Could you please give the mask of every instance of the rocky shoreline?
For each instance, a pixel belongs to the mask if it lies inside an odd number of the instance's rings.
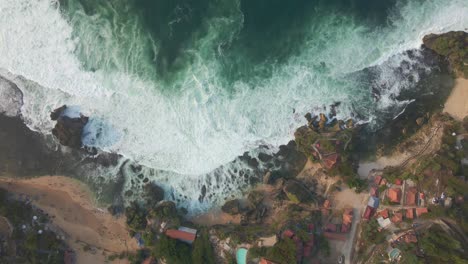
[[[227,263],[238,245],[247,245],[256,252],[256,259],[278,257],[279,252],[291,246],[285,237],[291,232],[297,247],[308,247],[311,240],[317,244],[312,253],[304,251],[287,257],[285,261],[328,259],[327,253],[330,249],[325,235],[317,231],[329,229],[321,217],[331,212],[326,204],[328,193],[348,187],[358,193],[367,190],[367,183],[357,175],[358,161],[363,158],[387,155],[403,142],[429,123],[433,114],[442,110],[442,105],[450,93],[453,82],[450,69],[458,76],[466,76],[466,58],[458,58],[460,45],[451,43],[450,39],[465,43],[468,33],[455,32],[440,36],[431,35],[424,38],[424,52],[434,54],[429,56],[432,64],[439,65],[439,72],[433,73],[419,84],[418,93],[433,92],[425,97],[408,105],[403,113],[377,131],[368,130],[366,125],[355,125],[353,120],[339,120],[335,118],[335,105],[329,107],[330,111],[316,116],[308,114],[304,117],[308,124],[297,129],[294,140],[280,147],[278,152],[271,154],[257,154],[245,153],[234,161],[242,164],[242,170],[232,175],[242,177],[247,190],[256,185],[267,187],[261,190],[255,189],[246,192],[243,198],[228,199],[221,209],[224,213],[240,217],[239,224],[229,224],[217,225],[212,228],[193,224],[185,215],[188,210],[177,206],[178,197],[172,193],[167,193],[155,182],[151,182],[143,173],[158,173],[128,160],[117,154],[107,153],[97,149],[83,147],[82,139],[83,129],[89,118],[84,116],[70,117],[63,114],[68,106],[62,106],[51,113],[51,117],[56,123],[51,135],[46,136],[30,130],[22,121],[20,111],[22,96],[19,89],[5,79],[0,79],[0,96],[12,99],[0,109],[0,175],[14,178],[47,175],[62,175],[78,179],[90,185],[101,203],[110,204],[109,211],[116,215],[124,213],[132,235],[143,237],[156,234],[164,238],[167,230],[176,229],[183,225],[192,228],[201,228],[202,244],[195,246],[194,251],[200,250],[207,254],[214,255],[205,245],[212,243],[225,249],[215,253],[218,260]],[[146,246],[157,251],[160,257],[169,258],[168,253],[155,244],[155,238],[144,238],[149,241]],[[198,201],[202,202],[212,194],[211,185],[202,185]],[[269,236],[275,236],[277,243],[267,248],[258,242]],[[298,177],[308,162],[313,165],[307,177]],[[402,100],[416,97],[413,91],[404,91],[400,96]],[[318,191],[329,178],[335,179],[324,190]],[[128,172],[137,175],[128,184]],[[125,209],[125,201],[135,200]],[[429,89],[435,86],[439,86],[435,92]],[[151,254],[143,250],[145,258]],[[181,244],[176,245],[181,248],[186,248]],[[170,198],[176,202],[165,201]]]

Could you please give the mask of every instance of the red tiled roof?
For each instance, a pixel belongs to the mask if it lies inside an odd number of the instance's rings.
[[[369,220],[372,216],[374,212],[374,209],[372,207],[368,206],[367,206],[365,211],[364,214],[363,218],[366,220]]]
[[[389,214],[388,209],[384,209],[383,211],[379,212],[380,216],[382,216],[384,218],[388,218],[389,216]]]
[[[395,212],[392,218],[391,219],[392,222],[394,223],[398,223],[402,222],[402,213],[400,212]]]
[[[416,214],[418,217],[422,215],[423,214],[428,213],[428,209],[425,207],[423,208],[416,208]]]
[[[292,230],[288,229],[283,232],[282,237],[285,238],[285,237],[290,238],[294,236],[294,232]]]
[[[417,192],[416,188],[412,187],[411,189],[410,187],[406,194],[406,205],[408,205],[412,206],[416,205]]]
[[[395,203],[399,203],[401,198],[401,189],[397,188],[392,188],[388,190],[387,196],[390,200],[390,201]]]
[[[327,169],[331,169],[337,163],[339,159],[339,155],[337,153],[333,153],[323,158],[323,161],[324,165]]]
[[[195,234],[183,231],[171,229],[168,229],[165,234],[169,237],[171,238],[189,242],[193,242],[195,240],[196,236]]]
[[[380,185],[380,184],[382,180],[382,176],[378,175],[380,176],[376,176],[374,180],[374,182],[376,185]]]
[[[414,208],[408,208],[406,211],[406,218],[411,219],[415,218],[414,217]]]

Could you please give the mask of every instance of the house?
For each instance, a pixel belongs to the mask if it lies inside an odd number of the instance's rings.
[[[380,183],[380,186],[386,185],[387,184],[387,180],[384,178],[383,178]]]
[[[323,164],[326,169],[332,169],[339,160],[339,155],[336,153],[334,153],[323,157]]]
[[[398,223],[402,222],[403,214],[400,212],[395,212],[393,215],[393,218],[392,216],[391,220],[393,223]]]
[[[390,188],[387,193],[387,196],[391,202],[396,203],[400,203],[401,197],[401,189],[399,188]]]
[[[382,176],[379,175],[374,178],[374,182],[376,185],[380,185],[380,184],[382,180]]]
[[[389,217],[389,214],[388,209],[385,209],[381,211],[380,210],[379,215],[385,219]]]
[[[376,196],[372,196],[369,198],[368,205],[369,206],[375,209],[378,208],[379,204],[379,198],[375,197]]]
[[[379,217],[377,220],[378,224],[383,228],[384,228],[388,227],[391,223],[390,219],[386,218],[385,220],[383,217]]]
[[[419,217],[423,214],[424,214],[428,213],[428,209],[425,207],[421,208],[416,208],[416,213],[417,217]]]
[[[404,237],[404,241],[407,243],[417,243],[418,241],[418,240],[416,236],[412,231],[411,233],[407,233]]]
[[[417,193],[418,193],[415,187],[410,187],[406,193],[406,205],[411,206],[415,206],[417,201]]]
[[[370,191],[370,195],[376,197],[378,196],[378,188],[376,187],[371,187]]]
[[[409,219],[414,219],[414,208],[408,208],[406,211],[406,218]]]
[[[396,185],[401,186],[403,183],[404,182],[400,179],[396,179],[395,182]]]
[[[369,206],[367,206],[365,211],[363,217],[365,220],[368,220],[373,216],[375,209]]]
[[[275,262],[268,260],[264,258],[261,258],[259,264],[277,264]]]
[[[343,233],[347,233],[350,231],[352,223],[353,217],[353,210],[352,208],[348,208],[344,210],[342,222],[341,231]]]
[[[294,232],[292,230],[288,229],[284,231],[283,230],[282,237],[285,238],[292,238],[294,236]]]
[[[182,227],[181,226],[178,230],[172,229],[170,229],[166,230],[165,234],[169,237],[173,239],[176,239],[187,243],[192,244],[196,238],[196,233],[198,232],[194,229]]]

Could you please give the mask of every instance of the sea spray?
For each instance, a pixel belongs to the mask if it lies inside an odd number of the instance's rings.
[[[122,155],[163,173],[167,185],[185,195],[186,203],[196,203],[199,189],[190,190],[189,182],[195,182],[232,161],[243,153],[264,144],[274,149],[290,140],[295,129],[304,123],[303,115],[309,111],[319,112],[326,106],[341,101],[338,116],[344,118],[352,115],[378,128],[383,121],[400,113],[409,101],[399,101],[398,96],[403,89],[413,89],[419,78],[419,56],[406,56],[405,50],[419,48],[422,36],[427,33],[461,29],[468,24],[466,1],[402,1],[386,8],[385,12],[369,11],[369,17],[360,13],[347,12],[345,8],[319,2],[304,9],[304,14],[277,32],[272,31],[274,27],[256,28],[257,22],[249,20],[265,10],[248,8],[239,1],[225,1],[217,6],[205,0],[206,12],[191,8],[187,1],[180,1],[163,21],[171,24],[161,24],[162,31],[158,33],[145,18],[141,8],[130,1],[69,1],[61,8],[57,1],[0,0],[0,68],[31,80],[18,86],[24,94],[23,117],[28,127],[48,134],[53,125],[48,119],[49,112],[62,104],[79,105],[85,115],[105,120],[108,135],[120,135],[110,143],[94,141],[94,145]],[[371,79],[360,77],[360,71],[373,65],[379,69]],[[219,193],[213,190],[213,202],[220,202],[229,190],[221,189]],[[176,50],[171,50],[171,36],[183,40]],[[214,178],[228,182],[232,175],[220,173]],[[262,29],[261,40],[251,38],[257,29]],[[383,14],[388,17],[376,23],[372,16]],[[238,182],[232,181],[233,193],[239,194]],[[198,18],[187,34],[184,26]],[[373,88],[380,92],[380,99],[375,101]],[[403,67],[406,71],[402,74],[394,70]],[[284,13],[278,21],[288,20]],[[259,50],[264,50],[258,57],[253,56]]]

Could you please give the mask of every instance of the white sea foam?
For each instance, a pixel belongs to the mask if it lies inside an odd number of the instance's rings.
[[[468,24],[468,2],[463,0],[443,1],[426,1],[417,5],[412,2],[398,8],[388,27],[375,30],[353,23],[353,17],[336,20],[332,15],[315,29],[298,56],[290,58],[286,64],[277,66],[272,77],[257,83],[236,82],[231,89],[226,89],[219,73],[219,62],[198,54],[193,65],[178,80],[179,90],[174,94],[167,93],[163,83],[136,76],[130,68],[138,62],[131,55],[127,65],[115,64],[115,70],[86,71],[75,52],[81,41],[88,41],[94,46],[97,40],[90,35],[73,36],[73,29],[58,9],[57,0],[0,0],[0,67],[38,83],[46,88],[40,89],[30,82],[17,80],[24,94],[22,113],[27,124],[35,130],[48,134],[53,125],[49,118],[49,112],[62,104],[79,105],[83,114],[103,120],[88,127],[90,135],[97,135],[99,129],[109,140],[89,139],[89,144],[120,153],[149,167],[178,173],[183,177],[167,178],[166,182],[195,201],[200,189],[190,190],[192,182],[198,182],[207,173],[231,161],[237,156],[262,144],[277,146],[290,140],[296,127],[305,122],[301,117],[308,111],[321,111],[320,107],[339,101],[343,102],[338,112],[339,117],[348,117],[354,108],[368,107],[367,119],[374,120],[368,87],[347,82],[342,76],[373,65],[381,65],[392,56],[410,48],[418,48],[424,34],[451,30],[463,30]],[[406,84],[392,79],[391,65],[382,67],[381,80],[391,84],[377,108],[399,103],[394,98]],[[200,47],[215,38],[214,32],[199,42]],[[325,62],[325,72],[320,73],[313,67],[320,62]],[[114,46],[106,42],[106,52],[116,56],[123,53],[113,53]],[[106,27],[103,34],[112,39],[115,33]],[[142,53],[133,45],[130,52]],[[228,181],[226,176],[218,176],[219,181]],[[213,24],[229,23],[228,19]],[[99,60],[108,60],[104,55]],[[95,21],[100,17],[92,16]]]

